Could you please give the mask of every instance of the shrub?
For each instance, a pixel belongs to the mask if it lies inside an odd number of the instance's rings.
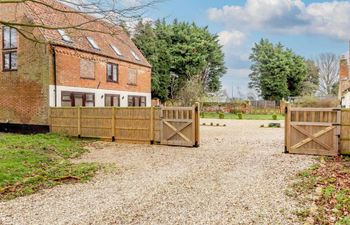
[[[272,117],[273,120],[277,120],[277,115],[275,114],[273,114]]]
[[[225,118],[225,114],[221,112],[220,114],[219,112],[219,119],[224,119]]]
[[[296,99],[292,104],[293,107],[312,107],[321,108],[336,107],[340,104],[339,100],[335,97],[331,97],[320,99],[316,97],[312,96],[304,96],[304,97]]]
[[[244,114],[240,113],[239,112],[238,117],[241,121],[243,119],[243,115]]]

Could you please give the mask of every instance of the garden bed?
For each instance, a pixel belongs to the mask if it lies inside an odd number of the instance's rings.
[[[288,195],[296,198],[300,203],[300,209],[296,213],[302,222],[306,222],[306,224],[329,224],[344,225],[350,224],[350,157],[337,157],[335,158],[321,158],[320,163],[315,164],[310,168],[299,173],[298,179],[287,192]]]

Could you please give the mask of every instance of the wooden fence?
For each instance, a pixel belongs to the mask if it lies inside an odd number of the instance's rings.
[[[109,139],[119,142],[138,143],[160,143],[162,135],[162,124],[163,120],[162,115],[164,111],[170,109],[155,107],[131,107],[127,108],[113,107],[105,107],[101,108],[95,107],[63,107],[59,108],[50,108],[50,131],[56,133],[62,133],[70,136]],[[190,110],[196,113],[190,115],[193,122],[194,132],[198,130],[198,134],[187,134],[194,146],[199,145],[199,114],[199,104],[192,107],[172,108],[174,115],[183,115],[183,111]],[[175,138],[182,135],[181,130],[178,131],[175,125],[175,133],[171,138]],[[174,121],[183,119],[181,117],[175,117]],[[181,142],[178,142],[178,145],[182,146]],[[176,145],[176,141],[172,144]]]
[[[332,156],[342,154],[350,154],[350,109],[330,108],[294,108],[287,106],[286,110],[285,125],[285,140],[286,152],[300,154],[328,155]]]
[[[350,109],[342,109],[341,112],[341,122],[340,141],[340,154],[346,155],[350,155]]]

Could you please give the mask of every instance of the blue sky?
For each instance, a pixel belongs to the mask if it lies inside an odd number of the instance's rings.
[[[233,86],[235,96],[238,96],[238,90],[244,94],[250,93],[247,86],[249,80],[248,76],[250,63],[248,57],[253,44],[263,38],[267,38],[274,42],[280,42],[287,47],[293,49],[296,53],[308,58],[315,58],[319,54],[325,52],[331,52],[340,55],[347,53],[350,36],[350,1],[313,0],[204,0],[166,0],[149,10],[146,16],[154,19],[165,18],[170,21],[176,18],[181,21],[194,22],[202,26],[208,26],[210,31],[218,34],[225,53],[225,59],[228,70],[222,80],[223,87],[231,95]]]

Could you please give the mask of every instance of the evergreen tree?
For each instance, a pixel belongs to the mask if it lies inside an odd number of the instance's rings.
[[[261,39],[259,43],[256,43],[252,50],[250,57],[252,64],[251,68],[252,72],[249,76],[251,80],[248,87],[256,89],[263,98],[267,100],[279,100],[283,98],[287,98],[289,96],[297,96],[301,94],[303,82],[306,76],[306,66],[302,57],[298,56],[289,49],[286,49],[281,43],[275,44],[271,43],[268,39]]]
[[[224,64],[224,55],[218,42],[217,36],[210,33],[207,27],[199,27],[195,24],[183,23],[176,20],[171,24],[167,24],[164,20],[158,20],[153,24],[140,22],[137,27],[135,33],[134,41],[141,51],[153,66],[152,71],[152,90],[153,96],[160,98],[162,100],[167,100],[170,96],[170,89],[173,96],[175,87],[175,95],[180,91],[182,87],[194,77],[199,77],[204,90],[208,92],[214,92],[219,90],[221,86],[220,79],[226,71]]]

